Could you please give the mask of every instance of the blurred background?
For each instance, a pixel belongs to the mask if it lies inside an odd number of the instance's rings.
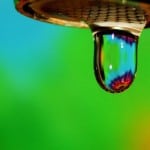
[[[97,83],[94,75],[93,64],[93,38],[89,29],[82,29],[58,26],[36,21],[21,15],[15,10],[13,0],[2,0],[0,6],[0,150],[150,150],[150,60],[150,30],[144,30],[139,40],[138,55],[138,69],[136,79],[130,88],[125,92],[118,94],[110,94],[101,89]]]

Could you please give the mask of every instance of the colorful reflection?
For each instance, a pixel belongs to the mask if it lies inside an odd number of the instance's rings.
[[[105,33],[101,32],[97,35],[101,38],[100,41],[101,46],[100,47],[100,54],[99,52],[100,57],[99,64],[102,83],[105,87],[108,90],[112,92],[119,92],[123,91],[128,88],[131,84],[135,76],[137,63],[137,38],[130,34],[125,32],[114,30],[116,31],[108,31]]]

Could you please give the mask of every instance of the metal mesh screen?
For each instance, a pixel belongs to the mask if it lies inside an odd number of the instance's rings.
[[[96,26],[107,27],[111,27],[115,28],[116,27],[130,31],[132,30],[132,32],[138,35],[146,25],[148,28],[150,25],[150,4],[146,3],[136,2],[131,1],[115,0],[18,0],[18,3],[16,3],[16,8],[22,13],[27,16],[31,17],[35,19],[57,24],[69,26],[83,27],[87,27],[95,25]]]
[[[53,15],[56,17],[63,18],[74,21],[84,21],[89,24],[91,24],[94,22],[103,22],[112,21],[117,22],[136,23],[140,24],[144,23],[145,19],[145,15],[143,10],[142,10],[138,7],[134,7],[127,5],[122,5],[118,3],[109,2],[93,1],[87,1],[83,2],[83,0],[72,1],[70,0],[57,0],[57,2],[55,1],[46,2],[45,4],[41,5],[38,8],[40,11],[48,15]],[[33,5],[33,9],[37,10],[36,9],[36,6]]]

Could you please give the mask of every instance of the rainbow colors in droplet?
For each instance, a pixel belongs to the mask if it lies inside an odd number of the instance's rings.
[[[111,33],[104,34],[102,35],[101,44],[100,61],[100,65],[102,76],[103,83],[105,87],[109,90],[113,92],[119,92],[124,90],[128,88],[132,82],[134,78],[136,70],[136,66],[137,58],[136,59],[137,51],[137,42],[135,37],[128,33],[127,34],[124,32],[114,31]]]

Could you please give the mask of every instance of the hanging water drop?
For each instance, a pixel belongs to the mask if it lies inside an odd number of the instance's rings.
[[[95,38],[95,67],[95,71],[96,77],[101,86],[106,90],[114,93],[123,91],[129,87],[133,81],[135,76],[137,65],[137,46],[138,40],[137,36],[131,34],[131,33],[123,31],[117,30],[105,30],[107,31],[102,31],[96,32],[94,36]]]

